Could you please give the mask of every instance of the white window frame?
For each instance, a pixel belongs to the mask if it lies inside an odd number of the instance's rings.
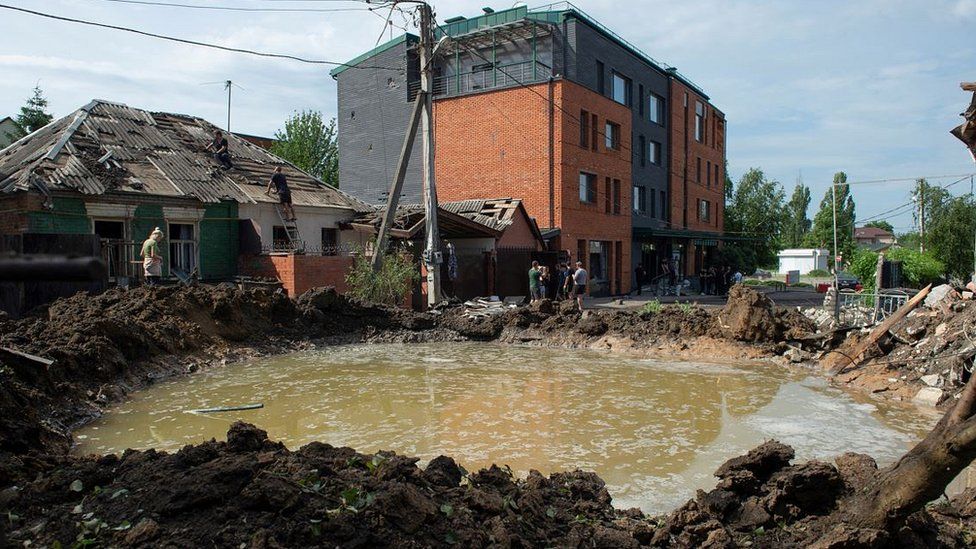
[[[166,245],[168,251],[171,244],[180,244],[191,243],[193,250],[193,269],[183,271],[189,276],[195,269],[200,275],[200,225],[198,221],[193,219],[166,219]],[[173,233],[171,226],[176,224],[193,226],[193,240],[184,240],[172,238]],[[174,261],[176,259],[175,254],[170,253],[168,258],[170,273],[175,266]]]
[[[700,143],[704,143],[706,136],[707,108],[706,110],[704,103],[696,101],[695,122],[695,128],[694,130],[695,140]]]
[[[664,125],[663,121],[664,117],[664,98],[652,92],[648,92],[647,106],[648,110],[648,121],[661,125]]]
[[[593,173],[583,171],[579,171],[579,199],[582,204],[596,204],[597,200],[597,175]]]
[[[648,140],[647,149],[647,154],[650,164],[656,166],[660,166],[663,164],[662,151],[662,147],[661,143],[654,140]]]
[[[629,86],[628,83],[629,79],[623,75],[615,71],[612,71],[611,76],[611,99],[616,102],[622,105],[629,106],[628,91]],[[618,80],[620,84],[619,92],[622,98],[618,100]]]

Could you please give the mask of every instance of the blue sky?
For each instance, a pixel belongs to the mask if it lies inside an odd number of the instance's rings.
[[[852,181],[976,172],[971,157],[947,131],[958,123],[970,97],[958,88],[959,81],[976,80],[976,43],[971,38],[976,19],[976,0],[865,0],[843,1],[758,0],[646,1],[579,0],[578,6],[652,55],[674,66],[705,89],[728,118],[728,158],[734,179],[751,167],[760,167],[790,193],[799,173],[813,191],[812,216],[835,171],[845,170]],[[227,114],[222,86],[204,83],[232,79],[244,88],[234,92],[233,130],[270,136],[292,111],[313,108],[331,116],[336,110],[335,84],[326,67],[219,52],[0,10],[0,114],[15,114],[37,81],[46,92],[55,115],[64,115],[97,97],[144,108],[194,114],[222,124]],[[376,45],[384,20],[356,1],[174,0],[187,4],[358,10],[326,13],[243,13],[134,5],[100,0],[4,0],[0,3],[208,42],[342,62]],[[910,182],[854,186],[858,217],[864,219],[909,201]],[[456,15],[476,15],[484,4],[503,10],[510,2],[433,1],[439,20]],[[910,211],[889,219],[900,232],[912,228]],[[969,192],[968,180],[951,188],[956,193]]]

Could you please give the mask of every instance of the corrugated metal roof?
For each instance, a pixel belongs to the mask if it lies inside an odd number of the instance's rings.
[[[274,168],[280,165],[288,180],[295,205],[344,208],[364,213],[372,208],[263,149],[232,134],[226,136],[234,169],[223,171],[206,150],[217,127],[200,118],[170,113],[155,113],[101,100],[95,100],[84,107],[38,130],[0,151],[0,192],[26,191],[43,186],[52,190],[68,190],[89,194],[100,194],[110,191],[152,196],[175,196],[194,197],[202,202],[235,201],[242,203],[277,202],[276,198],[264,194]],[[107,154],[112,155],[102,163],[97,162]]]

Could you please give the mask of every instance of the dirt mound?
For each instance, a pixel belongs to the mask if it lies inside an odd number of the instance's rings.
[[[742,284],[733,287],[729,292],[727,303],[717,315],[716,320],[719,333],[723,336],[735,340],[751,342],[779,342],[785,339],[793,339],[815,331],[815,326],[798,311],[786,309],[777,309],[772,301],[765,295]]]
[[[8,543],[72,546],[75,542],[112,546],[230,547],[389,546],[402,547],[575,546],[594,541],[604,547],[634,547],[639,544],[628,528],[619,525],[603,481],[592,473],[572,472],[544,476],[534,471],[525,479],[514,479],[509,471],[495,466],[469,475],[448,458],[437,458],[424,471],[416,466],[417,460],[386,452],[370,455],[315,442],[293,452],[267,439],[264,431],[238,422],[228,432],[228,442],[212,442],[186,447],[174,454],[130,451],[121,456],[67,460],[61,467],[13,494],[8,504],[14,515]]]

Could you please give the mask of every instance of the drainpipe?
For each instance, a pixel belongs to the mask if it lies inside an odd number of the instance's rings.
[[[555,185],[554,162],[554,151],[555,147],[554,140],[554,78],[550,75],[548,81],[548,172],[549,194],[549,228],[555,228]]]

